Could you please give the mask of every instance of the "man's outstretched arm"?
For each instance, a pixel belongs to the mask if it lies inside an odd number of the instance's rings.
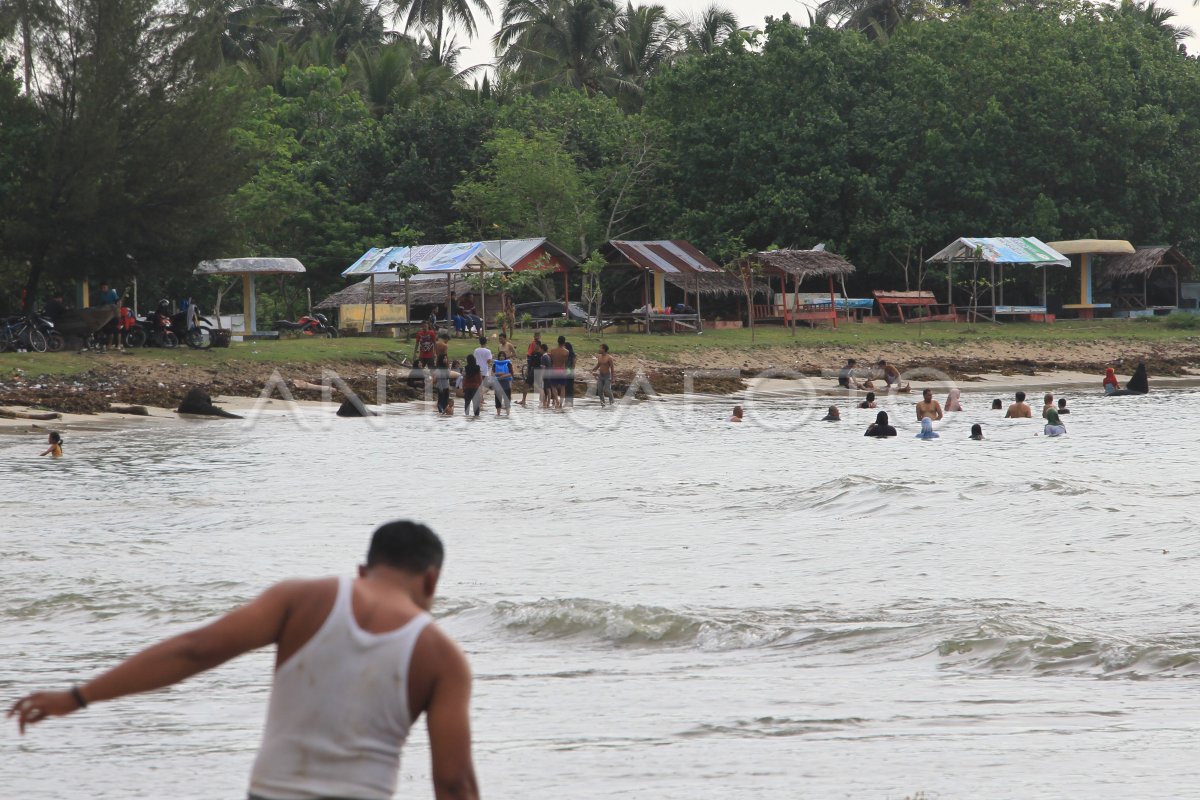
[[[248,604],[232,611],[210,624],[163,641],[140,652],[89,682],[73,690],[32,693],[16,702],[7,713],[8,717],[16,716],[22,735],[26,726],[50,717],[67,715],[88,704],[161,688],[180,682],[198,673],[215,667],[241,654],[277,641],[289,609],[289,598],[295,589],[295,584],[283,583],[273,587]]]
[[[471,686],[471,674],[465,656],[448,638],[444,638],[439,643],[437,676],[426,712],[432,763],[432,776],[436,800],[478,800],[479,794],[472,758],[469,713]]]

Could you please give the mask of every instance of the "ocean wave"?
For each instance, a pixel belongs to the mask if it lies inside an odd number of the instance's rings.
[[[939,643],[937,653],[943,667],[973,671],[1034,675],[1079,674],[1105,678],[1138,679],[1195,675],[1200,673],[1200,640],[1182,637],[1167,637],[1160,640],[1137,641],[1018,619],[990,618]]]
[[[509,636],[543,641],[561,640],[584,646],[707,651],[759,650],[799,661],[814,659],[839,663],[892,662],[932,658],[939,668],[971,672],[1034,675],[1074,674],[1105,678],[1171,677],[1200,674],[1200,640],[1186,636],[1132,639],[1080,630],[1045,621],[1054,613],[1051,609],[1003,601],[975,603],[968,607],[906,604],[864,613],[851,613],[835,608],[733,609],[628,605],[584,598],[546,599],[484,603],[461,600],[439,610],[442,619],[456,634],[489,638],[498,630]]]

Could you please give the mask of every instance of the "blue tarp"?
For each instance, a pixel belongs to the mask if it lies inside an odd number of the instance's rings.
[[[401,265],[412,265],[422,273],[446,273],[492,271],[502,271],[510,269],[492,253],[484,242],[472,242],[405,247],[372,248],[348,268],[341,273],[343,277],[396,273]]]
[[[1035,237],[987,237],[975,238],[963,237],[929,258],[928,262],[979,262],[997,264],[1014,264],[1030,266],[1045,266],[1054,265],[1070,267],[1070,260]]]

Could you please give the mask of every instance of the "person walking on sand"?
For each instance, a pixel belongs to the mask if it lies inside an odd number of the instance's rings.
[[[592,370],[597,380],[597,396],[602,407],[606,404],[606,398],[609,405],[615,405],[615,401],[612,388],[613,377],[615,369],[615,362],[609,351],[607,343],[601,343],[595,365]]]
[[[1026,398],[1026,393],[1022,391],[1017,391],[1015,395],[1015,402],[1009,406],[1004,417],[1009,418],[1018,419],[1023,418],[1028,419],[1032,418],[1032,411],[1029,405],[1025,402]]]
[[[940,421],[943,417],[943,411],[940,403],[933,398],[933,394],[931,389],[924,389],[922,397],[924,398],[916,404],[916,417],[918,422],[929,416],[933,421]]]
[[[62,446],[63,442],[61,435],[57,432],[50,432],[48,436],[48,448],[42,452],[39,456],[45,456],[49,455],[53,458],[61,458],[63,454]]]
[[[434,793],[438,800],[477,800],[479,793],[472,760],[469,709],[472,676],[465,656],[429,615],[444,560],[443,544],[428,527],[407,520],[380,525],[371,538],[365,564],[356,576],[284,581],[266,590],[254,600],[211,623],[153,645],[90,681],[59,691],[38,691],[20,698],[8,712],[23,735],[30,726],[77,712],[93,704],[173,685],[260,647],[275,645],[275,666],[262,743],[250,775],[249,796],[256,799],[333,797],[378,800],[391,799],[397,787],[402,747],[418,717],[426,716]]]

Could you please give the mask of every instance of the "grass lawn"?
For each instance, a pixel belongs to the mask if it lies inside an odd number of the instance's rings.
[[[903,343],[939,346],[991,341],[1080,342],[1118,341],[1156,343],[1200,338],[1200,323],[1192,328],[1190,319],[1172,318],[1059,321],[1053,324],[1025,323],[967,325],[954,323],[910,324],[840,324],[838,328],[797,328],[794,337],[790,330],[777,325],[757,327],[753,339],[748,329],[707,330],[704,334],[653,334],[621,333],[589,334],[578,328],[554,328],[543,330],[543,339],[552,346],[558,334],[565,334],[580,353],[593,354],[601,341],[607,342],[615,354],[653,361],[702,364],[704,350],[752,351],[756,349],[824,347],[868,348],[880,344]],[[348,337],[335,340],[301,337],[233,344],[230,348],[206,350],[146,348],[127,351],[120,358],[162,364],[215,367],[232,364],[269,363],[297,364],[348,361],[387,364],[386,352],[413,355],[413,341],[363,337]],[[0,353],[0,380],[19,369],[26,375],[67,376],[84,372],[101,364],[109,367],[118,356],[109,355],[101,361],[94,353]],[[475,339],[451,339],[451,357],[462,359],[475,348]],[[518,355],[522,357],[533,331],[517,330]]]

